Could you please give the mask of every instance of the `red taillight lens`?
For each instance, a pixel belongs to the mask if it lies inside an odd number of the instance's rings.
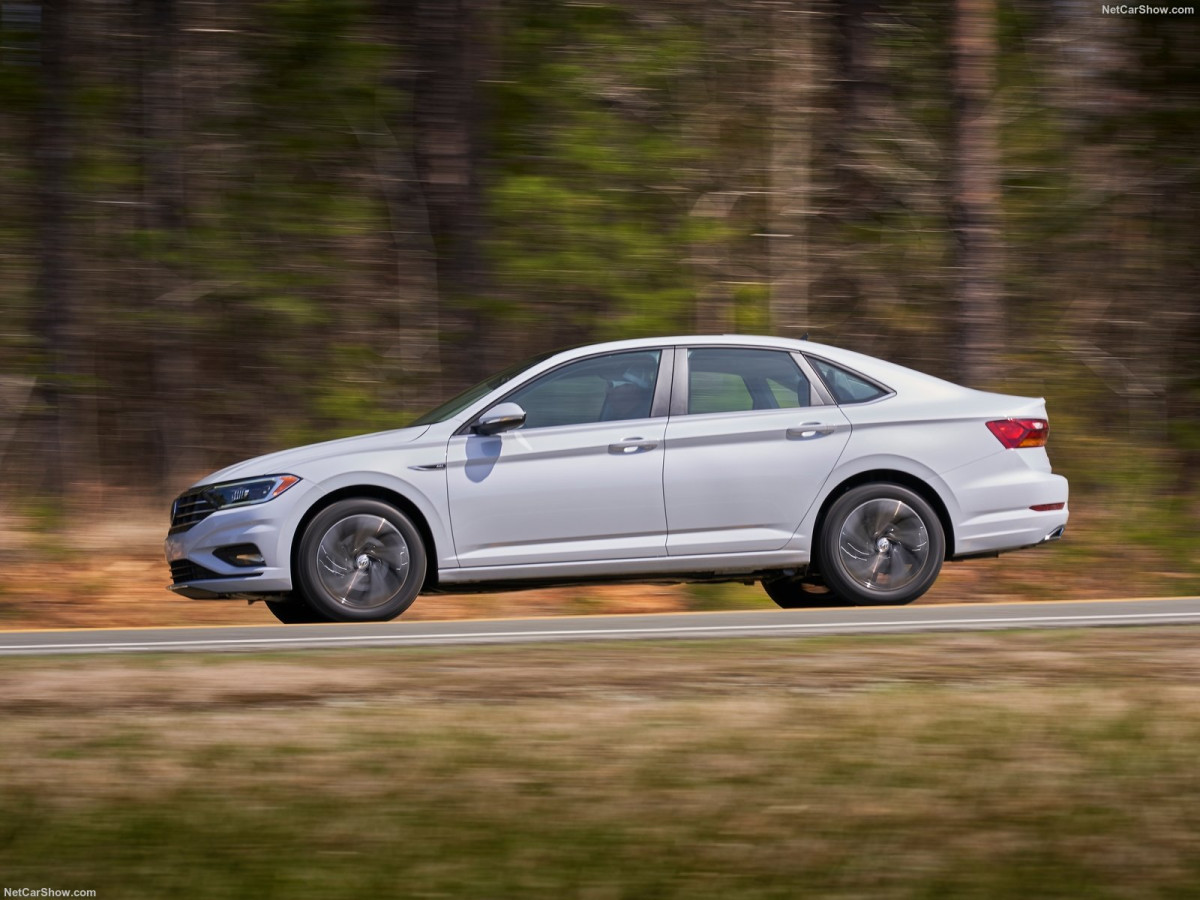
[[[987,427],[1006,448],[1013,449],[1045,446],[1049,431],[1048,422],[1043,419],[1007,419],[987,422]]]

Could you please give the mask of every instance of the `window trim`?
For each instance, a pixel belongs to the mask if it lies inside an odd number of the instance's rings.
[[[588,360],[611,356],[659,351],[660,355],[659,367],[649,416],[636,419],[623,419],[542,426],[529,428],[522,426],[512,431],[523,433],[540,432],[558,428],[575,428],[643,421],[667,417],[671,399],[671,380],[676,347],[670,346],[651,346],[647,347],[593,353],[567,360],[516,385],[509,386],[505,393],[479,410],[453,432],[453,436],[473,434],[472,429],[483,415],[499,404],[509,401],[510,397],[540,380],[568,366]]]
[[[797,364],[809,379],[812,390],[820,399],[820,405],[829,406],[837,406],[836,400],[817,372],[815,367],[805,355],[799,351],[790,351],[792,357]]]
[[[800,410],[817,408],[834,404],[822,381],[814,377],[810,367],[795,359],[799,353],[780,347],[733,343],[735,344],[722,344],[676,345],[676,352],[670,410],[671,417],[718,416],[777,413],[791,409]],[[720,350],[747,350],[776,353],[780,353],[791,358],[810,385],[810,405],[769,409],[732,410],[720,412],[688,413],[690,365],[689,350]]]
[[[844,371],[874,386],[883,392],[881,395],[870,399],[845,403],[838,403],[831,390],[825,382],[815,364],[811,366],[818,379],[828,394],[832,403],[840,407],[845,406],[862,406],[880,402],[896,395],[896,391],[878,380],[840,362],[836,362],[818,354],[811,354],[806,352],[801,354],[810,362],[812,358]]]

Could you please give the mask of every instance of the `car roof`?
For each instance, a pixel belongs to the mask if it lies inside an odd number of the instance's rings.
[[[891,365],[882,360],[834,346],[800,339],[775,336],[730,333],[726,334],[692,334],[629,339],[569,347],[549,357],[544,362],[557,364],[572,358],[600,353],[668,346],[748,346],[811,353],[854,367],[856,363],[872,366],[880,364]]]
[[[962,387],[928,374],[875,357],[831,345],[801,339],[776,336],[739,334],[705,334],[677,335],[631,339],[578,346],[564,350],[547,358],[534,369],[541,370],[548,369],[572,359],[599,353],[669,346],[745,346],[804,352],[850,368],[879,381],[895,391],[905,388],[919,387],[923,390],[962,391]]]
[[[563,359],[600,353],[668,346],[740,345],[745,346],[758,346],[777,349],[794,350],[808,349],[825,346],[805,341],[773,336],[737,334],[695,334],[691,335],[674,335],[628,339],[567,347],[548,359]],[[838,348],[828,348],[836,352]]]

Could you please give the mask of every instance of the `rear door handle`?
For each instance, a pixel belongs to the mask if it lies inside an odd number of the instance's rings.
[[[828,435],[834,433],[837,427],[820,422],[807,422],[797,426],[789,427],[786,431],[787,437],[792,439],[809,440]]]
[[[628,455],[653,449],[658,446],[658,441],[645,440],[640,437],[631,437],[615,443],[609,444],[608,448],[610,453],[618,455]]]

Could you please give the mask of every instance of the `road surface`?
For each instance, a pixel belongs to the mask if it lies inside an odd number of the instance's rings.
[[[1200,597],[1166,599],[975,604],[800,610],[782,610],[444,621],[359,624],[231,626],[215,627],[56,630],[0,632],[0,656],[75,653],[270,651],[291,649],[457,645],[586,640],[758,637],[845,634],[903,633],[997,629],[1200,624]]]

